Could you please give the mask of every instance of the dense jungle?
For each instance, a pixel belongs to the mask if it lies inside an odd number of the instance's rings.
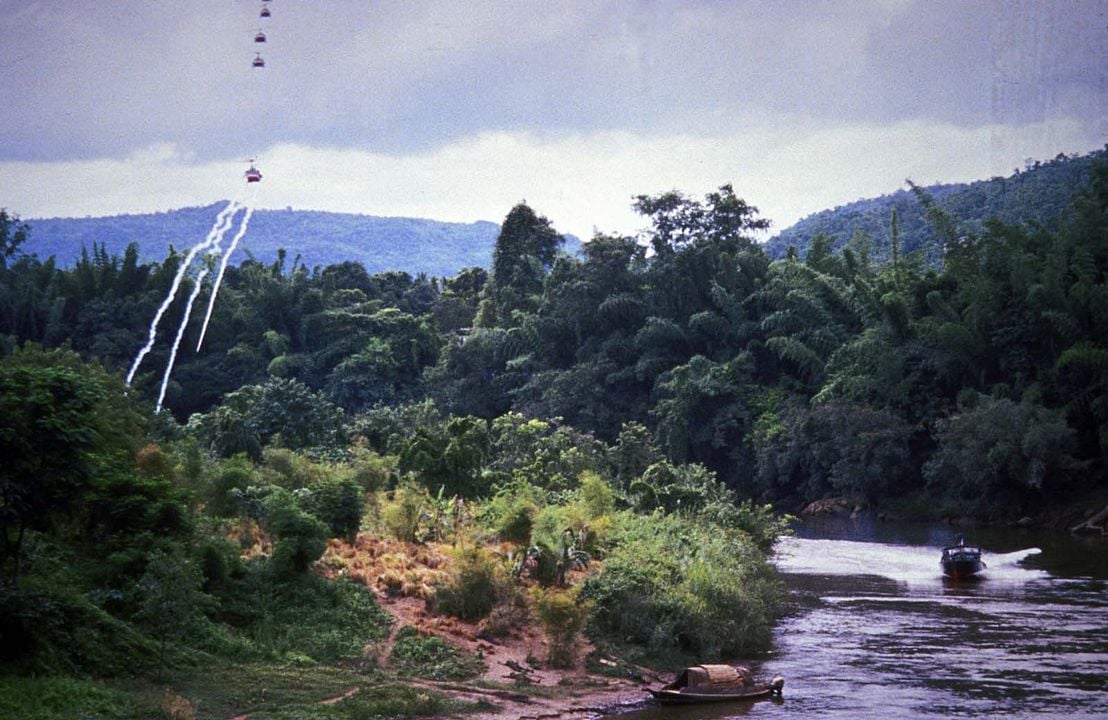
[[[21,250],[35,227],[0,210],[0,717],[353,718],[494,712],[504,693],[535,692],[534,672],[579,668],[604,678],[759,654],[769,645],[783,590],[768,561],[791,515],[818,501],[888,518],[1065,527],[1108,500],[1108,165],[1101,152],[1046,223],[958,217],[926,190],[912,185],[910,196],[934,243],[903,248],[898,208],[892,207],[880,238],[859,229],[813,236],[772,258],[759,240],[768,223],[727,184],[699,199],[673,192],[633,199],[648,228],[639,237],[598,233],[573,256],[542,212],[520,203],[503,218],[489,268],[469,267],[452,277],[368,272],[354,261],[309,268],[296,257],[229,267],[202,351],[193,353],[199,321],[188,322],[161,414],[153,406],[170,350],[157,343],[128,388],[123,377],[183,259],[175,250],[161,262],[141,262],[133,245],[121,257],[91,246],[71,268]],[[487,697],[452,695],[425,682],[485,678],[513,639],[531,649],[526,667],[491,681]],[[184,318],[187,286],[165,315],[162,338]]]

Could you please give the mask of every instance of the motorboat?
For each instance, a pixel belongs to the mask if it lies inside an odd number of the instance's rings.
[[[948,577],[954,580],[965,580],[975,577],[987,567],[982,558],[982,550],[978,546],[967,545],[963,536],[959,536],[957,544],[943,549],[940,562],[944,576]]]

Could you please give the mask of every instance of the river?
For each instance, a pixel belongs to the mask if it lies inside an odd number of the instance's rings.
[[[953,543],[954,533],[949,527],[827,520],[799,525],[795,536],[781,540],[775,562],[790,594],[785,613],[777,625],[772,652],[750,663],[760,676],[782,675],[786,681],[782,700],[685,707],[650,706],[619,716],[620,720],[722,720],[726,718],[1039,718],[1108,718],[1108,541],[1026,530],[967,530],[967,540],[984,548],[987,572],[975,582],[953,583],[942,578],[938,562],[941,546]]]

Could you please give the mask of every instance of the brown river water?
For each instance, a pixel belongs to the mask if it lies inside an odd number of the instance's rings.
[[[953,583],[943,579],[938,562],[942,545],[953,543],[955,531],[943,526],[918,526],[832,520],[798,525],[796,536],[781,540],[775,562],[790,594],[785,613],[777,624],[772,652],[749,663],[759,676],[782,675],[786,681],[782,699],[666,708],[649,702],[642,708],[618,716],[620,720],[723,720],[727,718],[1047,718],[1108,719],[1108,539],[1071,537],[1065,533],[1023,530],[965,530],[968,542],[982,545],[988,570],[974,582]]]

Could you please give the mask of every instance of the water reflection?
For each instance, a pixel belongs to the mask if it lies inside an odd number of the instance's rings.
[[[619,720],[669,720],[673,719],[718,720],[755,716],[766,709],[763,705],[769,705],[771,710],[781,711],[775,705],[783,707],[786,701],[779,698],[754,701],[741,701],[717,703],[694,707],[651,707],[619,715]]]
[[[650,707],[620,717],[632,720],[697,720],[745,717],[896,718],[925,717],[1108,718],[1108,595],[1108,544],[1054,534],[1002,531],[972,535],[973,542],[984,545],[988,570],[980,582],[944,582],[938,562],[939,548],[952,540],[950,528],[900,526],[891,528],[867,521],[831,537],[825,528],[803,527],[797,537],[784,540],[776,562],[791,593],[785,617],[779,621],[773,653],[754,664],[761,674],[782,674],[786,679],[784,698],[779,705],[763,702],[677,708]]]

